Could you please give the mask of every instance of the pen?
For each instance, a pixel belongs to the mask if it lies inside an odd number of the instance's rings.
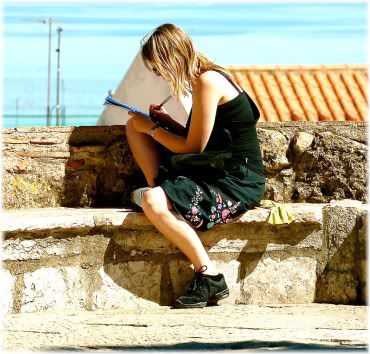
[[[162,103],[158,106],[159,108],[157,109],[161,109],[163,105],[169,101],[171,99],[172,95],[169,96],[161,102]]]

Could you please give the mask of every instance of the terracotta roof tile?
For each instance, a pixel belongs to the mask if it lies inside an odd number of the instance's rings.
[[[360,119],[359,115],[353,103],[352,99],[343,82],[341,79],[339,72],[329,72],[328,77],[345,113],[346,120],[351,121],[359,121]]]
[[[298,99],[300,103],[308,121],[318,121],[318,113],[316,108],[314,105],[306,86],[302,80],[300,74],[296,72],[288,72],[288,76],[291,82],[296,93]]]
[[[340,121],[344,121],[346,120],[345,116],[345,112],[344,112],[337,96],[329,80],[325,71],[319,71],[314,74],[316,79],[323,94],[323,96],[329,109],[334,120]]]
[[[365,76],[365,74],[358,71],[356,71],[355,73],[354,71],[354,76],[355,80],[358,85],[365,100],[367,100],[368,95],[367,78],[367,72]]]
[[[261,112],[261,121],[277,122],[282,121],[302,121],[335,120],[360,121],[367,120],[368,108],[367,88],[368,74],[366,65],[324,65],[304,66],[300,65],[294,66],[255,66],[226,66],[235,77],[238,84],[245,89],[255,101]]]
[[[313,73],[309,72],[304,72],[301,74],[303,80],[305,84],[318,113],[319,120],[333,120],[333,117],[328,107],[321,89],[320,88],[318,83],[315,79]]]
[[[269,95],[263,82],[260,75],[256,73],[252,72],[247,75],[253,88],[262,110],[266,121],[275,122],[280,121],[277,113],[271,102]]]
[[[265,85],[268,92],[273,105],[278,115],[280,121],[287,121],[291,120],[290,113],[280,89],[276,80],[272,72],[266,73],[268,72],[264,72],[260,75]]]
[[[293,89],[292,83],[290,81],[286,73],[281,71],[276,71],[276,79],[285,101],[290,111],[290,115],[291,119],[295,121],[299,121],[306,120],[305,114]]]
[[[365,119],[366,121],[367,111],[367,105],[364,98],[361,93],[359,87],[354,79],[353,74],[354,73],[349,72],[345,72],[341,74],[343,81],[347,89],[360,116],[360,120],[364,121]]]

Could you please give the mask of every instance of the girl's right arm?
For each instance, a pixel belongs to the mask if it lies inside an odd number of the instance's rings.
[[[177,135],[184,136],[185,134],[185,127],[183,126],[173,119],[166,113],[161,109],[157,109],[160,107],[157,105],[151,105],[149,111],[150,114],[153,122],[157,123],[162,127],[167,127],[170,132],[175,134]]]

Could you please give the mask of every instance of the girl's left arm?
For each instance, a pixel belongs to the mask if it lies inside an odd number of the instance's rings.
[[[193,87],[193,100],[192,117],[188,135],[187,137],[180,136],[172,133],[163,128],[156,129],[153,139],[174,153],[178,154],[193,153],[198,153],[203,151],[207,144],[213,128],[218,103],[221,97],[221,92],[214,83],[212,72],[206,72],[201,76]],[[134,113],[129,113],[130,116],[134,117],[134,126],[137,131],[149,134],[151,129],[156,124]]]

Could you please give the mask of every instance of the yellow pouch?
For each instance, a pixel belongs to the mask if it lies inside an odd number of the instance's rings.
[[[287,210],[283,204],[279,203],[269,200],[261,200],[260,204],[264,208],[266,208],[271,209],[270,214],[267,222],[274,225],[289,224],[295,220],[295,217]]]

